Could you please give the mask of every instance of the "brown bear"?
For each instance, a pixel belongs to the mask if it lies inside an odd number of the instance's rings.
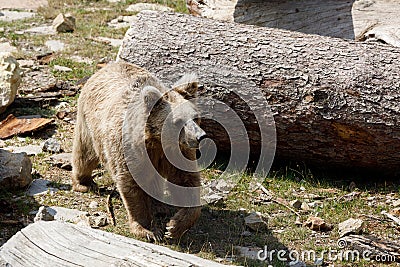
[[[155,180],[149,166],[144,163],[147,156],[155,170],[170,183],[184,187],[200,188],[200,176],[197,170],[196,153],[200,140],[205,137],[205,132],[199,127],[197,121],[198,113],[195,102],[198,85],[196,77],[191,74],[184,75],[171,89],[167,89],[159,80],[146,70],[135,65],[120,61],[109,64],[91,77],[82,89],[79,99],[73,146],[72,173],[72,186],[75,191],[86,192],[94,185],[92,172],[100,162],[108,169],[120,194],[128,214],[130,229],[135,236],[159,241],[164,233],[153,225],[154,203],[162,204],[152,198],[137,181],[153,183],[154,188],[159,187],[159,181]],[[182,205],[167,224],[165,237],[178,238],[195,223],[200,215],[200,206],[186,206]],[[166,152],[170,155],[181,153],[195,171],[181,169],[169,161]],[[128,145],[131,156],[127,154],[123,141],[124,135],[129,140]],[[176,138],[179,145],[171,145]],[[182,198],[176,193],[170,197]],[[200,196],[196,194],[194,198],[199,201]],[[123,127],[128,134],[123,132]]]

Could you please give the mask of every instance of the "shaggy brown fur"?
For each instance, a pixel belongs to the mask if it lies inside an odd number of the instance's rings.
[[[161,136],[161,127],[166,119],[169,112],[174,111],[174,119],[181,116],[185,121],[187,116],[195,116],[195,105],[189,104],[190,110],[174,110],[177,105],[195,97],[197,87],[197,83],[192,76],[187,77],[171,90],[167,90],[159,81],[146,70],[134,65],[122,62],[116,62],[108,65],[91,77],[83,88],[78,101],[78,110],[73,147],[73,166],[72,181],[73,191],[86,192],[94,184],[91,174],[101,161],[110,172],[120,193],[128,214],[131,232],[139,237],[146,237],[152,240],[158,240],[161,232],[153,226],[153,204],[158,202],[152,200],[135,181],[127,167],[127,160],[123,153],[122,134],[123,121],[129,105],[133,103],[135,110],[127,116],[133,137],[131,141],[133,149],[140,150],[139,146],[144,144],[151,161],[158,172],[172,183],[188,187],[195,187],[200,186],[200,178],[199,173],[182,171],[170,164],[166,158],[160,142]],[[167,225],[167,236],[174,238],[180,237],[183,233],[195,223],[200,215],[200,207],[180,208]],[[147,175],[146,168],[140,155],[144,151],[137,151],[133,158],[135,173]],[[180,142],[181,150],[185,157],[195,162],[196,156],[195,148],[188,146],[184,139]],[[189,139],[188,135],[180,138]],[[149,110],[154,103],[154,109]],[[174,131],[172,125],[169,130]],[[145,178],[151,181],[152,177]]]

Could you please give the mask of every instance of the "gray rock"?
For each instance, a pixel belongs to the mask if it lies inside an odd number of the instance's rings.
[[[89,208],[94,209],[98,208],[98,202],[94,201],[91,201],[90,205],[89,203]]]
[[[49,212],[46,206],[41,206],[37,212],[35,218],[34,217],[34,222],[41,221],[53,221],[54,219],[54,215]]]
[[[364,222],[360,219],[355,219],[351,218],[343,222],[339,223],[338,228],[340,238],[350,234],[357,234],[361,233],[364,225]]]
[[[4,42],[6,43],[0,43],[0,51],[4,53],[8,53],[11,54],[17,52],[17,48],[13,46],[8,42]]]
[[[132,12],[136,12],[138,13],[144,10],[148,10],[164,12],[170,12],[174,11],[172,8],[158,4],[144,3],[137,3],[131,5],[126,8],[126,11]]]
[[[45,25],[40,26],[31,28],[28,29],[23,31],[22,34],[26,33],[42,35],[54,35],[57,33],[55,29],[54,30],[52,26]]]
[[[75,30],[75,19],[72,15],[68,14],[63,15],[65,14],[60,13],[53,21],[52,25],[55,30],[59,33],[72,32]]]
[[[136,20],[136,16],[120,16],[115,19],[111,20],[108,24],[109,27],[116,28],[116,29],[128,27]]]
[[[89,213],[78,210],[55,206],[52,206],[47,208],[48,212],[52,215],[53,215],[55,220],[61,221],[70,222],[82,225],[89,226],[87,218],[88,214]]]
[[[210,204],[215,204],[223,200],[224,196],[222,194],[212,193],[210,194],[209,194],[202,196],[202,199],[205,203]]]
[[[18,63],[15,58],[7,53],[0,53],[0,113],[4,112],[9,105],[14,101],[18,88],[22,80],[21,77],[21,70]]]
[[[302,205],[302,202],[299,200],[297,199],[292,201],[291,200],[290,204],[293,208],[298,209],[300,209]]]
[[[33,60],[28,60],[20,59],[22,60],[18,60],[19,66],[22,68],[30,68],[34,66],[35,65],[35,61]]]
[[[22,10],[20,9],[29,10],[35,10],[42,6],[47,6],[49,1],[45,0],[33,0],[35,1],[29,0],[0,0],[0,9],[15,9]]]
[[[0,21],[5,21],[10,22],[12,21],[25,19],[30,18],[35,16],[36,14],[32,12],[16,11],[5,10],[1,10],[0,13]]]
[[[248,247],[238,246],[234,246],[234,249],[236,253],[237,254],[241,257],[243,257],[254,260],[258,260],[259,259],[258,256],[259,251],[262,250],[261,248],[257,247]]]
[[[43,151],[45,151],[53,153],[59,153],[61,150],[61,145],[57,139],[53,138],[49,138],[44,142],[42,147]]]
[[[49,40],[45,42],[46,47],[48,47],[52,52],[56,52],[64,50],[65,46],[66,45],[62,42],[58,40]]]
[[[301,261],[291,261],[290,263],[289,261],[289,266],[292,267],[307,267],[306,263]]]
[[[248,215],[248,216],[244,218],[245,222],[245,225],[249,227],[251,229],[255,231],[265,230],[268,228],[267,219],[259,212],[253,212]]]
[[[19,147],[14,146],[10,146],[3,148],[11,152],[18,153],[25,153],[29,156],[36,155],[42,152],[42,150],[41,146],[37,145],[28,145]]]
[[[43,179],[35,179],[31,184],[28,189],[26,193],[29,196],[36,196],[46,194],[48,193],[53,194],[59,190],[55,188],[49,186],[50,182],[50,181]]]
[[[92,215],[87,217],[89,224],[92,228],[96,228],[106,226],[108,223],[108,217],[106,213],[102,212],[98,212]]]
[[[46,159],[46,160],[51,161],[54,165],[67,170],[72,170],[71,159],[72,161],[72,154],[70,153],[59,153],[61,154],[57,154],[53,155]]]
[[[32,164],[30,159],[26,153],[12,153],[2,149],[0,149],[0,187],[5,188],[22,188],[28,186],[32,181],[32,177],[31,173],[32,169]]]
[[[62,72],[68,72],[72,71],[72,69],[68,67],[58,65],[54,65],[54,70]]]

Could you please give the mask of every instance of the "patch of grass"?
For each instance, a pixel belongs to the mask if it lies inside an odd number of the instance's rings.
[[[85,63],[79,63],[67,58],[60,57],[51,61],[49,65],[52,69],[52,72],[54,75],[56,77],[63,80],[78,80],[88,76],[90,76],[94,73],[95,69],[94,67],[89,65]],[[72,69],[72,71],[58,71],[54,69],[55,64],[56,65],[67,67]]]

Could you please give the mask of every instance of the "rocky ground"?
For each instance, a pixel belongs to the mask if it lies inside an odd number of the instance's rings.
[[[13,157],[14,168],[7,169],[18,173],[8,176],[19,182],[7,183],[0,179],[0,245],[22,228],[35,220],[64,220],[131,237],[126,224],[126,213],[117,193],[113,193],[114,185],[107,172],[100,166],[94,173],[99,192],[83,194],[70,191],[70,154],[76,114],[76,103],[80,89],[90,75],[116,56],[124,34],[136,13],[144,9],[185,12],[185,1],[149,1],[138,4],[134,1],[91,1],[79,0],[19,1],[15,3],[0,0],[0,50],[14,56],[21,70],[21,81],[16,98],[0,116],[1,158],[3,166],[9,166],[6,159]],[[325,250],[343,249],[338,241],[341,237],[348,246],[356,238],[368,238],[364,243],[373,243],[375,249],[388,255],[395,255],[400,261],[400,250],[398,241],[400,237],[400,181],[393,179],[382,179],[361,175],[316,172],[301,164],[287,162],[287,166],[275,167],[260,188],[250,188],[244,182],[233,188],[223,181],[212,180],[221,172],[216,166],[202,172],[203,180],[211,185],[200,221],[182,239],[174,241],[166,240],[162,244],[177,250],[194,254],[228,264],[251,266],[287,266],[288,262],[275,258],[272,262],[257,260],[257,252],[266,247],[270,250],[313,251],[320,253]],[[379,260],[360,259],[355,261],[329,259],[325,255],[324,259],[305,259],[291,266],[317,265],[330,266],[380,266]],[[108,207],[110,194],[115,213],[116,225],[112,223]],[[21,171],[30,168],[30,161],[32,165],[31,175]],[[398,266],[398,263],[388,261],[383,265]],[[250,179],[246,174],[241,174],[241,181]],[[21,152],[26,152],[27,156],[12,156]],[[167,218],[158,217],[164,224]],[[61,22],[53,25],[54,20]]]

